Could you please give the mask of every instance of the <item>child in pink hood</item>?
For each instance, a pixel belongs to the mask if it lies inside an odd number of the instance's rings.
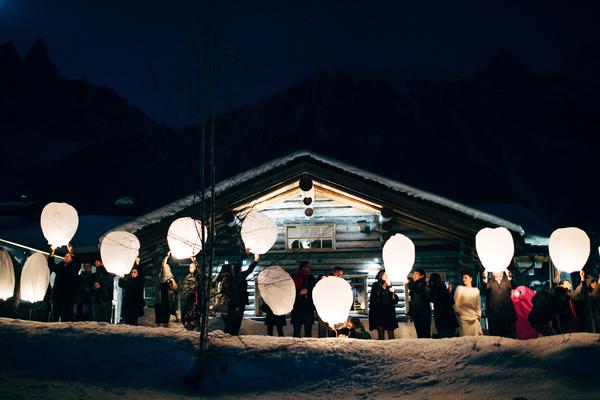
[[[517,315],[516,326],[516,337],[521,340],[532,339],[539,337],[539,333],[529,325],[528,317],[533,307],[532,300],[536,292],[525,286],[520,286],[511,291],[511,298]]]

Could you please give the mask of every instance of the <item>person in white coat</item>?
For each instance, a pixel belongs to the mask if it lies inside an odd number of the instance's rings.
[[[473,287],[473,275],[468,272],[462,272],[462,279],[463,285],[457,286],[455,293],[455,310],[459,320],[461,336],[474,336],[483,335],[481,324],[481,300],[479,288]]]

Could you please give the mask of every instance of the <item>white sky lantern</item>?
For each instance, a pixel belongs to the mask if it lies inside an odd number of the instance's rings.
[[[413,267],[415,260],[415,246],[411,239],[404,235],[398,233],[389,238],[384,245],[382,253],[383,262],[389,279],[393,282],[404,282],[407,280],[407,276]]]
[[[74,207],[66,203],[51,202],[46,205],[42,211],[40,221],[42,231],[49,244],[57,247],[66,246],[74,236],[78,226],[78,214]]]
[[[496,228],[483,228],[477,233],[475,241],[477,253],[478,257],[485,269],[489,272],[501,272],[507,269],[511,263],[514,255],[514,242],[510,231],[504,227]]]
[[[257,212],[253,212],[248,214],[243,222],[241,232],[242,239],[246,248],[250,249],[250,252],[254,254],[264,254],[268,252],[277,240],[277,225],[271,218]]]
[[[133,266],[135,259],[139,253],[140,243],[136,236],[128,232],[122,231],[114,231],[109,233],[101,240],[100,251],[102,261],[107,271],[118,276],[123,276],[129,273]]]
[[[275,315],[285,315],[292,311],[294,305],[296,293],[295,285],[293,280],[288,273],[279,266],[274,266],[263,269],[258,276],[258,287],[262,298],[271,309]]]
[[[14,293],[15,281],[15,276],[13,263],[9,253],[5,249],[0,249],[0,299],[6,300],[8,298],[12,297]]]
[[[322,320],[326,322],[332,327],[337,324],[346,322],[351,307],[353,303],[353,294],[350,284],[344,279],[330,276],[323,278],[317,282],[312,293],[313,301],[319,316]]]
[[[48,267],[47,258],[41,253],[33,253],[26,261],[23,267],[20,280],[20,291],[21,299],[26,301],[33,302],[42,301],[46,293],[50,279],[50,272]]]
[[[557,270],[569,273],[580,271],[585,265],[590,254],[590,240],[587,234],[581,229],[574,227],[556,229],[551,235],[549,241],[549,254]]]
[[[196,256],[202,249],[202,224],[200,221],[187,217],[179,218],[172,222],[169,228],[167,236],[167,241],[173,257],[180,259],[190,258]],[[206,227],[204,227],[204,237],[206,242],[208,240],[208,236]]]

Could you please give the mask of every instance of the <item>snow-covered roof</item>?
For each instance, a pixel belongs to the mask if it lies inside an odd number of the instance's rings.
[[[526,244],[533,246],[548,246],[549,238],[553,230],[549,225],[534,214],[527,208],[520,204],[488,204],[486,205],[478,205],[474,207],[480,210],[492,214],[522,226],[526,232],[524,240]]]
[[[305,150],[301,150],[278,158],[248,170],[216,184],[215,189],[215,195],[217,196],[236,186],[268,173],[276,169],[284,167],[301,158],[308,158],[341,170],[347,173],[384,186],[395,192],[402,193],[412,197],[434,203],[494,226],[502,226],[521,235],[525,233],[524,229],[519,225],[514,223],[448,199],[413,187],[373,173],[331,158]],[[199,199],[199,193],[194,193],[141,216],[113,229],[116,230],[123,230],[134,233],[147,226],[155,224],[172,215],[196,203]]]

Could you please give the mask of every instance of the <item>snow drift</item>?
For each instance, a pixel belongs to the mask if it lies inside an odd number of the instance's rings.
[[[402,339],[391,341],[372,341],[348,339],[308,339],[280,338],[254,335],[233,337],[216,330],[210,337],[210,361],[200,392],[210,397],[229,398],[245,397],[262,398],[309,398],[320,396],[327,398],[464,398],[569,398],[592,399],[598,397],[597,383],[600,375],[596,365],[600,352],[599,335],[584,333],[522,341],[493,337],[467,337],[437,340]],[[177,328],[161,328],[118,326],[99,323],[41,323],[0,318],[0,342],[3,352],[0,362],[0,398],[74,398],[157,398],[163,399],[197,397],[198,393],[186,388],[182,380],[193,364],[198,334]]]

